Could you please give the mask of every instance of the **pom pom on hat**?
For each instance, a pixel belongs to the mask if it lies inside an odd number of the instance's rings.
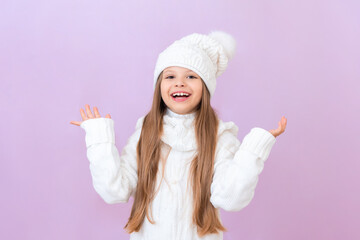
[[[222,45],[227,56],[229,60],[232,59],[235,53],[236,47],[236,41],[233,36],[232,36],[229,34],[222,31],[212,31],[208,36],[216,40]]]
[[[206,35],[194,33],[175,41],[162,52],[159,55],[156,64],[154,74],[154,90],[159,74],[166,68],[172,66],[177,66],[189,69],[197,73],[204,82],[212,97],[216,87],[216,78],[224,72],[228,64],[228,60],[232,59],[234,55],[236,47],[236,42],[233,36],[222,31],[213,31]]]

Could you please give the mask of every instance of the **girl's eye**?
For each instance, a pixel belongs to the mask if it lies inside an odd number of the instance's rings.
[[[174,77],[172,76],[169,76],[165,77],[165,79],[172,78]],[[197,78],[195,76],[191,75],[188,77]]]

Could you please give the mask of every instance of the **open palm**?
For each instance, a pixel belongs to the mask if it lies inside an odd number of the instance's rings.
[[[91,112],[90,107],[88,104],[85,104],[85,106],[86,114],[82,108],[80,109],[80,113],[83,120],[84,121],[70,121],[70,125],[71,124],[75,125],[80,126],[82,122],[87,120],[90,119],[97,118],[101,118],[101,116],[96,106],[93,107],[94,114]],[[110,114],[108,114],[104,117],[107,118],[111,118]]]
[[[278,123],[278,128],[276,129],[269,130],[270,133],[273,134],[274,137],[276,137],[283,133],[285,130],[287,122],[287,120],[284,115]]]

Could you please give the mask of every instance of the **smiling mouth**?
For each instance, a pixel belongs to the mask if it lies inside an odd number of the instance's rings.
[[[182,95],[183,96],[177,95],[174,96],[172,94],[171,97],[174,101],[179,102],[181,102],[187,100],[191,95],[192,94],[188,94],[188,96]]]

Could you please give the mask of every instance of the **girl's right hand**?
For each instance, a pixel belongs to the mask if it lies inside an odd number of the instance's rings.
[[[70,124],[74,124],[75,125],[80,126],[82,122],[85,121],[89,119],[97,118],[101,118],[101,117],[97,108],[98,107],[93,107],[94,111],[94,116],[92,113],[88,104],[85,104],[86,115],[82,108],[80,109],[80,113],[83,120],[83,121],[71,121]],[[112,119],[111,118],[110,114],[108,114],[104,117]]]

